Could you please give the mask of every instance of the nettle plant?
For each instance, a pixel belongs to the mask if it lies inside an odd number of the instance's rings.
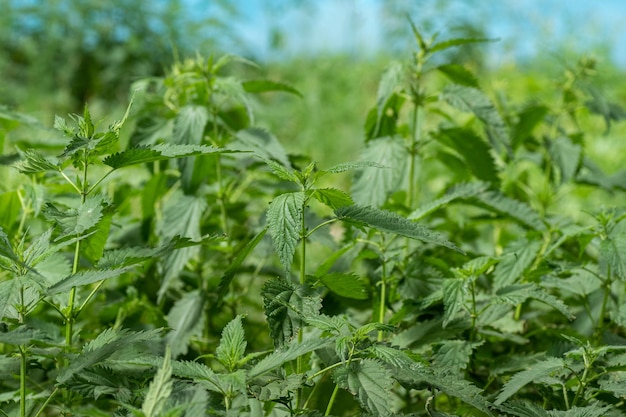
[[[591,85],[595,62],[586,59],[567,70],[555,103],[510,104],[503,94],[496,105],[468,67],[447,60],[446,50],[485,39],[427,39],[411,24],[418,48],[407,63],[394,63],[382,77],[375,105],[366,117],[363,159],[324,169],[302,156],[289,155],[274,136],[254,123],[255,94],[273,91],[302,95],[288,84],[257,78],[245,81],[226,74],[227,67],[254,65],[231,55],[216,60],[199,57],[176,64],[165,78],[140,80],[125,116],[101,131],[88,110],[71,121],[55,119],[63,151],[54,158],[41,146],[34,150],[27,140],[13,142],[18,152],[2,159],[15,173],[3,188],[0,203],[13,216],[0,215],[0,397],[2,416],[190,416],[347,416],[617,416],[625,414],[626,353],[624,296],[626,276],[624,210],[590,208],[583,216],[567,207],[585,190],[618,194],[624,190],[621,172],[609,177],[585,154],[588,135],[578,117],[585,111],[601,114],[608,126],[624,113]],[[351,193],[330,186],[334,176],[355,171]],[[32,124],[32,119],[3,110],[0,117],[13,123]],[[119,135],[130,114],[135,121],[127,140]]]

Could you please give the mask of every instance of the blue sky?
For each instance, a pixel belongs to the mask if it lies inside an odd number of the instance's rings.
[[[570,49],[582,53],[590,52],[597,44],[611,45],[613,60],[621,66],[626,67],[626,0],[473,0],[479,7],[478,16],[485,26],[489,37],[500,38],[500,43],[489,45],[489,56],[494,65],[510,60],[530,57],[536,54],[545,55],[557,50],[563,41]],[[317,53],[327,51],[344,51],[366,56],[388,47],[383,41],[382,0],[305,0],[300,2],[304,7],[288,7],[271,14],[264,7],[268,0],[241,0],[236,3],[245,16],[237,23],[236,30],[244,45],[234,45],[235,49],[241,47],[240,53],[252,54],[261,59],[272,59],[270,48],[270,32],[273,27],[279,27],[286,33],[285,48],[288,54],[307,53]],[[434,6],[435,0],[403,0],[421,2],[418,16],[412,16],[417,23],[423,18],[435,22],[434,26],[443,33],[461,16],[476,14],[473,10],[469,1],[451,0],[452,4],[444,16]]]

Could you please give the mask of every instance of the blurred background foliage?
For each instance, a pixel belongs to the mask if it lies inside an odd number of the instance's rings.
[[[543,41],[549,50],[534,49],[534,54],[520,57],[513,53],[531,34],[526,32],[500,34],[488,25],[497,9],[516,3],[507,1],[497,5],[473,0],[348,0],[339,2],[347,17],[342,23],[341,48],[316,48],[324,34],[314,33],[317,27],[311,20],[329,18],[322,13],[322,2],[299,0],[256,0],[236,2],[225,0],[100,1],[94,0],[0,0],[0,104],[33,115],[47,125],[51,125],[54,114],[80,113],[87,102],[95,114],[118,116],[127,103],[132,82],[145,77],[164,75],[173,63],[198,53],[204,56],[236,53],[261,64],[255,73],[243,66],[233,70],[245,78],[265,77],[291,83],[305,95],[303,99],[277,94],[262,95],[258,123],[273,131],[289,150],[307,153],[324,165],[357,158],[363,139],[363,124],[368,109],[374,104],[379,77],[393,60],[407,60],[415,46],[407,20],[408,14],[425,33],[441,32],[440,39],[452,36],[499,37],[495,42],[450,50],[454,59],[475,71],[493,97],[522,104],[533,101],[553,102],[559,99],[558,85],[567,69],[575,65],[581,53],[592,50],[600,68],[593,84],[614,102],[626,102],[623,72],[611,59],[613,39],[602,40],[571,28],[569,37]],[[370,29],[361,10],[375,3],[378,11],[375,23],[380,35],[376,45],[367,33]],[[250,42],[256,35],[265,41],[263,48]],[[590,120],[600,134],[603,130],[602,120]],[[605,136],[596,143],[600,149],[609,145]],[[608,167],[622,162],[609,156]],[[543,33],[549,37],[552,32],[547,23]],[[614,129],[608,139],[621,134]],[[564,21],[571,14],[563,12]],[[585,45],[589,50],[575,49]]]

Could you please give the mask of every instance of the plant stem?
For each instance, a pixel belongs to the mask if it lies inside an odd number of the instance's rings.
[[[331,410],[337,395],[339,388],[338,384],[335,384],[335,385],[334,389],[330,398],[324,415],[326,416],[330,415]]]
[[[27,360],[26,345],[19,345],[20,359],[20,417],[26,417],[26,382],[27,364]]]
[[[300,274],[299,281],[301,286],[306,283],[306,247],[307,231],[305,221],[305,214],[306,200],[301,208],[301,228],[300,232],[301,242]],[[301,356],[298,356],[296,360],[296,373],[300,375],[303,371],[303,361]],[[301,397],[302,399],[302,388],[298,388],[296,395],[296,408],[299,408]],[[301,344],[303,340],[303,330],[300,326],[298,330],[298,343]]]
[[[381,276],[381,280],[380,284],[381,288],[380,294],[380,298],[379,315],[378,320],[381,324],[385,322],[386,305],[386,301],[387,293],[386,295],[387,275],[387,267],[385,255],[384,256],[384,249],[382,255]],[[384,338],[383,331],[379,329],[377,341],[382,342]],[[384,236],[382,237],[383,243],[383,249],[384,247]]]

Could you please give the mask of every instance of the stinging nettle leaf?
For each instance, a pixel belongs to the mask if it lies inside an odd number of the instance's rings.
[[[17,161],[12,165],[20,172],[26,174],[35,174],[48,171],[60,171],[60,167],[48,160],[41,154],[35,150],[29,149],[23,152],[24,160]]]
[[[470,171],[477,178],[495,184],[499,183],[498,173],[494,159],[490,152],[490,146],[470,129],[462,128],[453,128],[449,129],[442,129],[437,136],[438,140],[456,151],[465,162]]]
[[[451,242],[446,239],[442,234],[433,231],[424,226],[411,221],[395,213],[366,206],[355,205],[338,208],[335,212],[340,219],[360,223],[384,232],[393,233],[428,243],[446,247],[461,253],[465,253]]]
[[[258,156],[265,160],[269,160],[274,159],[286,167],[290,166],[289,156],[278,139],[265,129],[255,127],[238,131],[235,136],[236,141],[228,146],[228,148],[241,151],[252,151]]]
[[[202,333],[204,322],[204,307],[206,303],[206,296],[200,292],[196,290],[185,293],[183,297],[176,301],[167,315],[167,320],[168,326],[173,330],[165,337],[172,350],[172,357],[176,358],[187,353],[190,342],[192,338],[200,336]]]
[[[468,292],[467,289],[467,279],[454,278],[445,280],[443,286],[444,316],[442,326],[444,328],[454,319],[459,311],[464,307],[464,303]]]
[[[366,300],[369,296],[366,285],[357,274],[350,273],[334,272],[323,275],[318,279],[331,291],[340,296],[353,299]]]
[[[282,366],[285,363],[293,360],[299,357],[319,349],[332,345],[332,339],[326,338],[309,338],[300,343],[291,343],[265,357],[251,368],[248,372],[248,378],[256,378]]]
[[[429,47],[428,50],[431,53],[448,49],[452,47],[470,44],[479,43],[484,43],[497,41],[497,39],[485,38],[455,38],[451,39],[437,43]]]
[[[466,68],[458,64],[444,64],[435,68],[442,73],[452,81],[458,84],[470,87],[479,88],[478,80],[472,72]]]
[[[297,184],[300,183],[300,178],[296,174],[293,169],[287,167],[279,163],[269,159],[264,159],[264,161],[268,166],[274,175],[284,180],[292,182]]]
[[[244,356],[247,344],[242,323],[242,315],[238,315],[224,327],[219,345],[216,349],[216,358],[231,372],[238,367],[239,363]]]
[[[269,92],[278,91],[287,92],[295,95],[302,98],[303,96],[297,89],[287,83],[274,81],[266,79],[260,79],[256,80],[249,80],[242,82],[243,89],[247,92],[254,93]]]
[[[277,196],[270,204],[267,211],[267,222],[270,234],[272,238],[274,248],[287,274],[291,272],[291,266],[297,243],[301,237],[303,221],[304,207],[306,196],[304,192],[296,192],[292,193],[288,193]]]
[[[562,359],[558,358],[550,357],[542,361],[531,365],[529,369],[519,372],[512,376],[510,380],[505,384],[502,390],[495,400],[495,404],[499,405],[511,397],[526,385],[536,380],[547,376],[556,371],[563,369],[565,365]]]
[[[339,209],[337,208],[353,205],[354,203],[350,195],[340,190],[333,188],[319,188],[314,190],[312,197],[334,210]]]
[[[143,403],[142,408],[145,417],[155,417],[159,416],[164,407],[167,400],[172,392],[173,385],[170,348],[167,346],[163,362],[150,384]]]
[[[407,217],[411,220],[418,220],[456,200],[473,197],[485,191],[489,188],[489,183],[479,181],[477,182],[473,182],[457,184],[452,187],[440,198],[425,204],[414,211]]]
[[[103,160],[104,164],[114,169],[117,169],[138,164],[158,161],[200,155],[205,155],[219,153],[232,153],[236,151],[204,145],[193,145],[185,144],[181,145],[173,144],[159,144],[152,146],[140,146],[128,149],[124,151],[110,155]]]
[[[357,362],[352,362],[347,366],[339,368],[334,372],[334,379],[340,387],[348,390],[357,397],[362,406],[367,410],[375,415],[384,417],[393,415],[392,409],[390,401],[390,394],[394,381],[389,370],[388,370],[378,361],[371,359],[364,359]]]
[[[117,277],[124,273],[133,269],[133,266],[129,266],[123,268],[99,270],[89,270],[76,273],[65,278],[48,288],[48,294],[56,294],[69,291],[71,288],[81,286],[92,284],[104,280]]]

